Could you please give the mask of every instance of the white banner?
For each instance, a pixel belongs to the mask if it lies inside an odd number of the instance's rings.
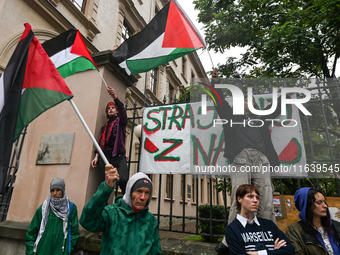
[[[223,157],[224,151],[224,136],[221,124],[214,126],[214,120],[219,118],[212,101],[207,102],[207,115],[201,115],[202,107],[201,102],[169,105],[152,107],[146,108],[143,113],[143,121],[142,144],[140,163],[140,171],[150,174],[206,174],[229,175],[228,171],[224,171],[229,165],[228,161]],[[306,159],[299,113],[295,105],[288,105],[287,116],[278,116],[275,121],[270,121],[271,135],[274,147],[279,157],[281,164],[280,168],[272,169],[272,175],[279,176],[305,176],[303,169]],[[257,104],[262,109],[271,103],[272,94],[254,95]],[[226,98],[230,105],[232,104],[231,98]]]

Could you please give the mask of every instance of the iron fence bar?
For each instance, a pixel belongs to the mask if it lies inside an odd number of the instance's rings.
[[[199,182],[198,179],[199,179],[197,175],[196,178],[196,224],[195,226],[196,230],[196,234],[198,234],[198,226],[199,228],[198,219],[198,214],[199,200],[199,196],[198,191],[199,191],[198,186]]]
[[[225,214],[225,220],[227,226],[228,223],[228,218],[227,203],[227,194],[226,189],[227,191],[226,186],[226,178],[223,178],[224,180],[223,179],[224,183],[224,198]]]
[[[210,180],[210,186],[209,184],[210,194],[209,193],[210,200],[209,198],[210,202],[210,232],[211,236],[213,233],[212,218],[212,179],[211,174],[209,178]]]
[[[314,152],[313,143],[311,135],[311,131],[310,128],[308,115],[305,115],[307,130],[308,137],[310,146],[310,148],[312,156],[312,162],[316,161],[315,160],[315,157]],[[300,182],[300,178],[298,178],[298,186],[299,190],[301,186]],[[301,79],[299,79],[300,83],[300,87],[303,87],[303,83],[302,83]],[[316,180],[317,184],[317,188],[319,184],[319,183],[318,179]]]
[[[137,172],[141,171],[140,170],[139,166],[140,168],[139,161],[140,163],[141,148],[143,145],[142,146],[142,141],[141,137],[138,138],[139,142],[138,155],[138,160],[136,161],[131,161],[129,157],[130,163],[137,163]]]
[[[136,110],[135,109],[137,105],[137,100],[135,100],[133,114],[132,120],[131,133],[130,145],[129,152],[128,170],[128,174],[130,171],[131,160],[130,162],[132,152],[133,138],[134,133],[135,119]]]
[[[173,205],[172,207],[173,203],[173,175],[174,174],[170,173],[170,178],[171,186],[170,184],[171,189],[170,194],[170,213],[169,226],[169,230],[173,229],[172,228],[172,211],[173,207],[172,209]]]
[[[182,228],[183,233],[185,230],[185,212],[186,194],[185,189],[186,191],[186,175],[184,174],[182,175],[183,179],[183,198],[182,196],[183,204],[183,213]]]
[[[311,134],[309,120],[309,119],[307,115],[305,116],[307,129],[309,141],[311,153],[312,155],[312,162],[315,162],[315,158],[313,144],[311,136]],[[317,180],[317,186],[319,185],[318,178]],[[308,160],[307,161],[308,163]]]
[[[217,187],[216,190],[216,204],[219,205],[219,198],[218,197],[219,193]],[[215,180],[216,182],[216,186],[218,184],[218,180],[216,176]]]
[[[160,209],[161,193],[162,176],[161,174],[157,175],[159,176],[159,185],[158,189],[159,187],[158,192],[158,201],[157,218],[159,224],[160,222]]]
[[[337,79],[335,79],[335,83],[337,94],[339,106],[340,108],[340,93],[339,84]],[[334,176],[335,178],[336,184],[338,195],[338,197],[340,193],[340,189],[338,179],[336,174],[334,172]],[[333,161],[333,165],[334,167],[334,163]]]
[[[330,155],[331,160],[333,165],[334,165],[334,159],[333,152],[332,148],[329,134],[328,130],[327,126],[328,127],[325,110],[324,107],[323,99],[322,98],[322,94],[319,82],[318,83],[318,79],[316,83],[318,88],[318,89],[322,113],[323,117],[325,133],[326,133],[327,141],[329,149]],[[338,194],[339,197],[340,195],[340,193],[338,180],[336,177],[335,173],[334,171],[336,185]],[[324,80],[323,82],[325,82]]]

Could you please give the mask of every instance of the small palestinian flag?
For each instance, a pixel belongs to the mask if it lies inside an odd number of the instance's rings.
[[[91,69],[98,69],[87,48],[85,44],[79,31],[73,28],[49,40],[44,42],[42,45],[45,50],[59,72],[63,78],[73,75],[75,73]]]
[[[179,5],[176,0],[171,0],[150,22],[142,31],[123,42],[113,53],[113,55],[117,60],[120,66],[125,69],[127,73],[132,75],[137,73],[146,72],[175,59],[185,55],[198,49],[206,47],[204,40]]]

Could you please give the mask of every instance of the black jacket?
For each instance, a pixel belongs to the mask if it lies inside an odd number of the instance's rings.
[[[236,150],[234,145],[233,142],[238,132],[243,126],[241,125],[236,125],[230,126],[229,121],[232,119],[233,122],[241,122],[245,119],[245,115],[234,115],[231,107],[225,98],[221,89],[216,89],[217,92],[222,100],[222,105],[217,103],[216,109],[220,118],[228,120],[228,123],[223,125],[224,134],[225,140],[225,146],[224,157],[228,159],[230,163],[232,163],[237,154],[241,152]],[[273,145],[270,134],[269,129],[269,125],[273,122],[264,120],[269,119],[275,119],[281,112],[281,95],[278,99],[277,109],[271,114],[263,116],[254,116],[254,119],[261,119],[264,123],[263,127],[258,127],[265,147],[265,154],[269,161],[271,166],[279,166],[280,164],[278,157]],[[271,104],[264,109],[266,110],[271,108]]]

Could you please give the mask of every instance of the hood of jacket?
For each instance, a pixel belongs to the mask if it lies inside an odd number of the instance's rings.
[[[145,174],[141,172],[139,172],[135,174],[128,180],[126,188],[126,192],[123,197],[123,199],[127,205],[129,205],[132,209],[131,194],[131,190],[136,181],[137,181],[140,179],[146,178],[151,184],[150,196],[147,202],[145,207],[147,207],[149,204],[151,200],[153,192],[153,185],[149,177]]]
[[[295,207],[300,211],[299,215],[298,215],[303,222],[307,223],[306,217],[307,207],[308,191],[313,188],[309,187],[306,187],[300,189],[295,192],[294,197]],[[332,221],[331,221],[329,209],[327,207],[327,218],[329,219],[330,223],[331,225],[332,223]]]

